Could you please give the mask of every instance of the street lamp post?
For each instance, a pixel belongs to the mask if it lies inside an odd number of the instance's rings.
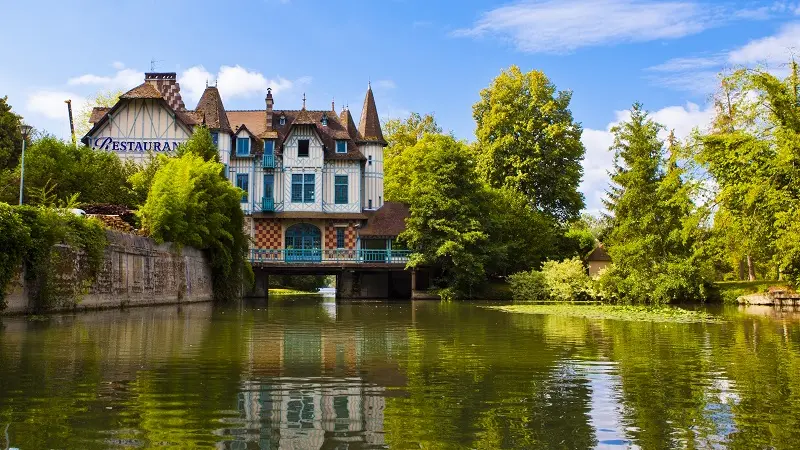
[[[26,141],[33,127],[21,122],[19,126],[22,137],[22,148],[20,170],[21,171],[20,180],[19,205],[21,206],[23,203],[23,197],[24,175],[24,161],[25,155]]]

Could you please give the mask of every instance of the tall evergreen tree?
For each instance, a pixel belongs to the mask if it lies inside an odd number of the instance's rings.
[[[608,295],[626,302],[663,303],[702,299],[706,296],[706,276],[700,259],[694,255],[697,225],[690,193],[691,186],[683,182],[683,171],[678,163],[679,150],[676,140],[671,135],[669,158],[665,158],[664,143],[657,137],[663,126],[654,122],[640,104],[634,104],[629,120],[613,128],[615,157],[612,178],[613,186],[605,205],[613,216],[612,227],[607,243],[609,253],[613,261],[613,268],[605,274],[602,281]]]

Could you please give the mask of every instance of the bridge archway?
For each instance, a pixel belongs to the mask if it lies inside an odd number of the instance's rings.
[[[315,261],[321,261],[322,257],[322,245],[321,232],[319,228],[309,223],[298,223],[287,228],[285,236],[286,262],[292,262]]]

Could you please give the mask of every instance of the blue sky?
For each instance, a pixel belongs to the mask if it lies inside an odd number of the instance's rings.
[[[158,71],[177,71],[187,107],[193,108],[207,80],[218,80],[226,109],[263,109],[266,86],[274,87],[276,108],[297,109],[305,92],[311,109],[329,108],[332,100],[359,115],[368,79],[372,84],[382,119],[406,116],[410,111],[435,113],[440,126],[461,138],[473,140],[472,106],[479,94],[501,70],[515,63],[524,70],[542,69],[560,89],[573,90],[572,112],[585,129],[583,140],[587,148],[583,188],[589,211],[599,208],[611,160],[609,126],[621,119],[634,101],[640,101],[680,137],[696,126],[703,127],[712,115],[708,106],[717,71],[737,65],[764,65],[780,73],[793,52],[800,52],[800,4],[791,2],[742,2],[611,0],[495,1],[356,1],[266,0],[218,2],[174,0],[102,1],[11,0],[3,8],[4,24],[0,36],[7,53],[0,68],[0,95],[8,95],[13,108],[35,127],[66,137],[69,131],[63,99],[72,98],[77,108],[99,90],[132,88],[140,83],[153,58]]]

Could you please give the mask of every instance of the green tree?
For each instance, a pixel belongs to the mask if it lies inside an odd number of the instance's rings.
[[[0,171],[7,169],[12,169],[18,165],[22,147],[22,138],[19,126],[21,121],[21,117],[11,111],[11,107],[7,101],[7,95],[0,99]]]
[[[640,104],[634,104],[630,119],[611,129],[616,137],[612,148],[615,152],[612,186],[605,206],[613,216],[613,226],[607,241],[609,253],[613,261],[612,269],[604,273],[602,283],[608,296],[627,302],[665,303],[673,301],[692,301],[706,299],[706,275],[703,271],[703,261],[695,251],[696,233],[699,225],[690,194],[691,185],[684,183],[677,157],[680,153],[673,142],[668,159],[665,159],[664,143],[657,137],[663,126],[654,122]]]
[[[243,230],[244,216],[240,206],[242,192],[222,176],[223,167],[218,161],[204,159],[203,155],[210,155],[210,149],[203,146],[213,147],[207,130],[200,128],[179,150],[180,157],[168,160],[155,173],[146,201],[139,211],[143,229],[158,242],[170,241],[177,245],[186,245],[209,251],[213,275],[214,296],[216,300],[228,300],[237,296],[244,282],[252,279],[252,273],[247,258],[249,242]]]
[[[384,135],[389,145],[384,149],[385,195],[386,201],[397,201],[408,203],[408,187],[413,173],[418,167],[418,161],[414,159],[417,155],[406,155],[405,150],[414,147],[425,134],[442,134],[442,129],[438,125],[432,115],[427,114],[423,116],[417,113],[411,113],[406,120],[394,119],[387,121],[384,125]]]
[[[132,162],[123,162],[115,153],[94,150],[84,146],[75,147],[70,143],[48,136],[35,140],[26,150],[25,167],[25,203],[37,203],[30,193],[44,190],[59,200],[65,200],[77,194],[80,201],[84,203],[106,203],[133,206],[136,202],[132,188],[127,180],[137,169]]]
[[[473,107],[473,115],[477,123],[476,133],[479,156],[478,169],[492,187],[511,187],[525,194],[534,209],[544,212],[563,222],[577,217],[584,206],[584,199],[578,188],[583,169],[581,164],[585,151],[581,142],[582,126],[573,119],[569,106],[573,94],[568,91],[556,91],[556,87],[542,71],[521,72],[517,66],[512,66],[495,78],[489,87],[481,91],[479,100]]]
[[[445,299],[470,297],[476,294],[486,278],[486,265],[489,259],[486,248],[489,238],[481,219],[486,214],[482,207],[485,203],[485,189],[475,175],[475,166],[468,156],[466,145],[449,136],[427,134],[406,152],[416,155],[423,170],[413,170],[409,188],[410,217],[407,221],[407,228],[400,236],[415,252],[409,266],[433,266],[440,269],[441,276],[437,282],[442,288],[441,293]]]
[[[98,91],[92,98],[87,100],[80,108],[77,113],[75,120],[76,139],[80,140],[92,127],[90,120],[92,114],[93,108],[98,107],[112,108],[118,101],[123,92],[119,90],[109,90],[105,91]]]

